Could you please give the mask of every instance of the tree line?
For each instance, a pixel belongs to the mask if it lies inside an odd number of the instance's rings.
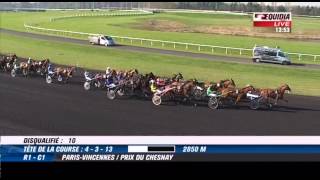
[[[320,16],[320,7],[308,6],[278,6],[264,5],[260,3],[252,2],[247,3],[233,2],[227,2],[229,3],[221,2],[0,2],[0,9],[38,8],[47,9],[107,9],[114,8],[121,9],[144,8],[152,8],[175,9],[182,9],[205,10],[227,11],[244,12],[259,12],[263,11],[272,12],[292,12],[292,14],[299,15]]]

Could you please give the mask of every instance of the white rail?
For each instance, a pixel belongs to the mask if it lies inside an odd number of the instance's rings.
[[[140,41],[139,42],[142,46],[143,42],[148,42],[147,44],[150,46],[155,46],[154,42],[155,43],[160,43],[162,47],[167,47],[175,49],[177,49],[177,45],[181,45],[183,46],[185,50],[191,50],[190,46],[192,46],[196,47],[199,52],[204,51],[203,48],[205,48],[210,49],[212,53],[216,53],[217,49],[223,50],[225,54],[231,54],[231,51],[235,51],[239,53],[239,55],[243,55],[248,54],[243,52],[249,52],[250,56],[252,54],[253,50],[253,49],[242,48],[230,47],[222,46],[206,45],[191,43],[179,42],[169,41],[150,39],[141,38],[129,37],[118,36],[108,35],[114,38],[118,38],[122,41],[126,39],[130,41],[131,45],[132,44],[136,41]],[[51,29],[32,26],[30,25],[24,24],[24,27],[28,30],[38,30],[42,31],[60,33],[67,36],[69,34],[84,35],[93,36],[97,35],[101,35],[102,34],[91,33],[68,31],[55,29]],[[301,57],[307,56],[312,57],[315,62],[320,55],[308,54],[301,53],[285,52],[289,55],[295,55],[297,56],[299,61],[303,58]],[[172,46],[166,46],[166,45],[170,44]]]
[[[134,12],[129,11],[121,12],[114,12],[110,11],[108,12],[103,13],[99,12],[89,12],[77,14],[70,15],[68,16],[64,16],[52,18],[50,18],[50,22],[57,21],[55,20],[62,19],[78,17],[87,17],[104,16],[131,16],[144,15],[153,14],[153,12],[146,11]]]

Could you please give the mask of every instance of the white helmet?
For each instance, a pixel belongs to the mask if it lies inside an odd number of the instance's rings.
[[[107,67],[108,72],[111,68],[109,67]]]
[[[155,83],[155,82],[152,78],[150,81],[151,84]]]

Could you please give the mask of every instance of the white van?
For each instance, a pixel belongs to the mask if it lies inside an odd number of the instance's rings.
[[[109,46],[114,46],[115,44],[114,39],[113,41],[112,37],[108,36],[89,36],[89,42],[92,44],[100,45]]]
[[[255,46],[253,50],[253,59],[252,57],[253,62],[265,62],[278,63],[284,65],[290,65],[291,63],[291,62],[288,56],[278,48],[270,48],[266,46]]]

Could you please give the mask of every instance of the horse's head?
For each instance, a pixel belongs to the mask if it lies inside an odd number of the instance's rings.
[[[288,86],[290,85],[284,84],[282,85],[278,88],[281,94],[284,94],[286,90],[287,91],[290,93],[291,92],[291,88]]]
[[[72,68],[67,68],[67,72],[65,73],[67,73],[67,77],[72,77],[73,73],[73,71],[74,73],[76,68],[74,67],[70,67]]]
[[[151,72],[148,74],[146,74],[147,80],[154,79],[156,79],[155,75]]]
[[[49,59],[45,59],[45,61],[44,59],[42,64],[45,68],[50,62],[50,60]]]
[[[15,55],[14,53],[11,57],[11,59],[13,62],[16,58],[17,59],[16,53]]]
[[[246,93],[250,91],[256,91],[254,87],[252,85],[248,84],[247,85],[239,91],[242,91],[240,92]]]
[[[176,78],[178,81],[183,79],[183,75],[179,72],[176,77]]]

